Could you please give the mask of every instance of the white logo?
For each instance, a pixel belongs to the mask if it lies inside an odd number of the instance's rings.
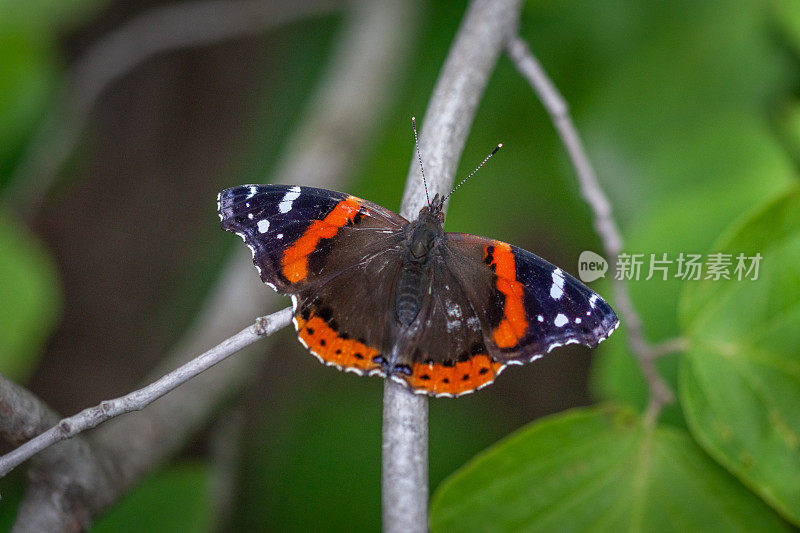
[[[603,257],[591,251],[586,250],[581,253],[579,257],[579,266],[578,271],[581,281],[588,283],[604,277],[608,269],[608,263]]]

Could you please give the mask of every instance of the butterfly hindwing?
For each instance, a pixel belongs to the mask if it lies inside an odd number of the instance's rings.
[[[435,259],[432,271],[430,296],[420,312],[421,331],[401,347],[398,364],[403,372],[394,373],[394,378],[405,383],[414,390],[437,396],[456,397],[489,385],[502,370],[504,364],[492,356],[486,343],[482,316],[483,310],[474,298],[475,286],[470,286],[458,277],[451,261],[458,261],[446,249],[442,249]]]
[[[338,247],[331,258],[335,263],[349,265],[334,272],[326,273],[319,283],[304,287],[292,296],[295,315],[295,324],[300,341],[323,363],[360,374],[373,374],[386,375],[386,354],[395,335],[393,331],[393,284],[398,275],[403,251],[402,234],[395,234],[377,242],[358,242],[354,240],[367,236],[364,232],[343,237],[351,246]]]

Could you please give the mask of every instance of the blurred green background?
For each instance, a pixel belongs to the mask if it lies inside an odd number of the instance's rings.
[[[57,113],[71,66],[104,35],[159,3],[86,0],[0,1],[0,336],[0,372],[28,387],[64,415],[132,390],[184,333],[230,252],[242,243],[219,230],[214,198],[220,188],[268,180],[287,140],[303,115],[342,28],[341,10],[301,18],[255,36],[160,55],[120,77],[93,105],[86,129],[52,184],[23,184],[19,166],[48,117]],[[519,30],[565,96],[623,233],[626,251],[650,254],[707,253],[730,241],[752,213],[796,188],[796,167],[800,159],[800,7],[792,1],[739,1],[533,0],[526,2]],[[99,531],[375,530],[380,522],[380,449],[381,381],[340,374],[319,364],[284,330],[279,350],[256,369],[258,383],[236,400],[244,420],[230,513],[217,517],[210,490],[212,462],[206,430],[175,460],[151,476],[94,526]],[[602,250],[566,155],[541,104],[507,58],[501,57],[483,98],[457,174],[464,177],[498,141],[505,148],[453,197],[445,228],[497,238],[524,247],[575,274],[581,250]],[[603,400],[615,400],[627,418],[647,404],[647,388],[625,343],[624,316],[622,330],[593,352],[570,345],[531,365],[509,369],[492,387],[460,399],[430,401],[430,478],[432,490],[478,452],[536,418]],[[407,35],[409,54],[363,159],[342,189],[398,210],[413,146],[408,118],[415,113],[424,124],[424,110],[465,8],[465,3],[431,0],[420,4],[414,32]],[[692,333],[692,282],[650,280],[628,284],[650,340],[654,342]],[[761,486],[711,451],[713,444],[699,436],[682,400],[664,411],[658,437],[700,454],[687,429],[714,458],[763,498]],[[12,521],[25,476],[17,473],[1,481],[0,527]],[[780,523],[792,513],[766,496],[772,508],[757,507],[755,524]],[[658,361],[661,372],[677,390],[681,354]],[[798,384],[797,344],[787,341],[788,372]],[[712,475],[736,485],[737,498],[760,500],[722,470]],[[41,204],[21,206],[19,191],[29,187],[41,194]],[[687,322],[681,324],[680,298],[687,298]],[[462,528],[439,516],[438,529]],[[600,281],[593,288],[610,297],[609,284]],[[789,434],[798,435],[800,422],[789,420]],[[789,274],[780,282],[792,287],[799,281]],[[751,296],[767,302],[769,293]]]

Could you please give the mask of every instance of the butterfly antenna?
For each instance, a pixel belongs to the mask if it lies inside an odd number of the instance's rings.
[[[465,178],[448,193],[443,200],[447,200],[451,195],[480,169],[490,158],[496,154],[503,145],[502,143],[499,143],[493,150],[489,155],[487,155],[481,163]]]
[[[412,126],[415,142],[416,151],[421,172],[426,196],[427,203],[430,207],[430,199],[427,187],[427,184],[424,172],[419,146],[417,129],[416,122],[416,118],[412,116]]]

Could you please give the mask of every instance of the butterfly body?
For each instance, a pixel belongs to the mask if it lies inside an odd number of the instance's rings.
[[[277,185],[247,185],[223,190],[217,200],[223,228],[239,234],[251,250],[263,282],[292,298],[295,325],[299,339],[320,361],[346,371],[392,378],[417,392],[440,396],[458,396],[486,386],[509,364],[520,364],[536,359],[558,346],[575,342],[594,347],[618,327],[619,321],[610,306],[600,297],[561,269],[526,251],[498,241],[472,235],[444,232],[441,197],[437,196],[412,222],[374,203],[342,193],[308,187]]]

